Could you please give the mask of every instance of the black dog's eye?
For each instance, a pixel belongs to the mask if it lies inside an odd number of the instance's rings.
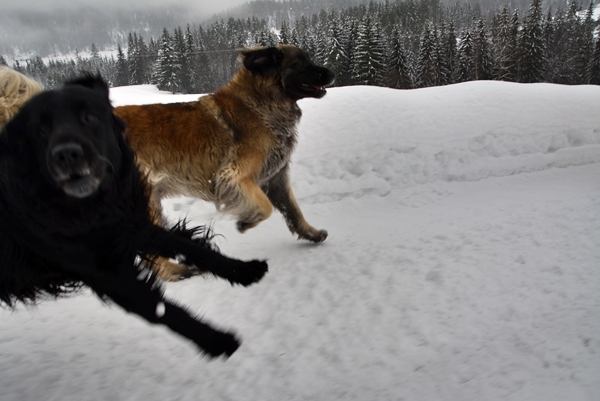
[[[40,125],[39,130],[39,135],[43,137],[45,137],[49,135],[50,131],[49,127],[45,125]]]
[[[88,112],[83,112],[81,116],[81,119],[84,124],[89,125],[93,125],[97,124],[99,120],[98,119],[96,116]]]

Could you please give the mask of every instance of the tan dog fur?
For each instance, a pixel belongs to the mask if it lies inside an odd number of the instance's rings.
[[[34,80],[6,66],[0,66],[0,129],[7,123],[28,100],[36,94],[42,91],[42,87]]]

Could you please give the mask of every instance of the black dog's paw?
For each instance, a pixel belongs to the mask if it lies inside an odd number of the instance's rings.
[[[231,269],[230,274],[226,278],[233,284],[239,284],[243,286],[248,286],[261,280],[268,271],[268,265],[266,261],[254,260],[246,262],[240,262],[235,268]]]
[[[215,358],[223,355],[226,358],[230,357],[239,347],[241,345],[241,341],[236,338],[232,333],[214,332],[209,341],[204,341],[200,344],[200,351],[204,354],[211,358]]]

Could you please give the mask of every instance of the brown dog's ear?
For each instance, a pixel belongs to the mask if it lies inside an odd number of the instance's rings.
[[[80,77],[69,81],[65,83],[65,86],[76,85],[84,86],[93,90],[101,92],[108,100],[109,96],[109,89],[108,85],[104,80],[99,74],[95,75],[89,73],[85,73]]]
[[[248,49],[242,50],[240,53],[244,66],[249,70],[253,72],[261,72],[273,67],[279,66],[283,58],[283,52],[275,47],[267,47],[269,48]]]

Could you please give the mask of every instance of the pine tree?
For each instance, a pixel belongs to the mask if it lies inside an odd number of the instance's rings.
[[[198,89],[196,85],[196,67],[197,61],[199,54],[196,48],[194,36],[188,23],[184,36],[185,50],[184,48],[185,56],[185,71],[184,86],[187,93],[199,93]]]
[[[344,24],[344,30],[347,34],[345,47],[345,51],[348,56],[348,67],[344,70],[349,73],[344,77],[340,77],[340,79],[344,79],[339,83],[340,86],[357,84],[355,79],[356,63],[357,58],[356,54],[356,50],[358,39],[358,22],[350,17],[346,17]]]
[[[316,64],[323,65],[328,57],[332,44],[332,38],[329,32],[331,23],[330,22],[330,17],[326,11],[322,9],[320,13],[317,21],[313,28],[314,32],[314,43],[315,47],[313,56],[311,57]]]
[[[129,74],[130,84],[135,85],[141,84],[141,79],[138,74],[137,68],[136,68],[138,61],[139,57],[138,46],[137,33],[132,33],[130,32],[128,36],[127,58],[129,69]]]
[[[188,57],[186,47],[186,42],[181,27],[176,27],[172,38],[173,42],[173,73],[175,76],[176,88],[176,92],[183,93],[188,93],[189,85],[189,79]]]
[[[125,86],[129,85],[129,67],[124,53],[119,43],[117,50],[117,70],[116,79],[114,83],[115,86]]]
[[[356,46],[354,70],[354,80],[357,84],[379,86],[384,86],[386,68],[385,67],[385,47],[379,25],[373,22],[369,14],[365,14],[358,29],[358,34]]]
[[[594,52],[593,54],[588,68],[589,84],[600,85],[600,38],[597,38],[595,44]]]
[[[523,23],[522,31],[519,43],[519,82],[530,83],[543,81],[545,64],[545,50],[542,23],[542,17],[541,0],[533,0],[533,1]]]
[[[421,38],[418,63],[417,66],[417,87],[429,87],[439,85],[440,81],[440,74],[439,53],[435,29],[432,24],[426,26]]]
[[[586,84],[590,82],[590,65],[591,65],[594,52],[594,33],[595,23],[593,18],[594,8],[593,0],[590,3],[580,29],[581,33],[579,40],[578,51],[579,49],[578,58],[579,64],[578,62],[579,79],[577,83]]]
[[[296,45],[296,46],[301,48],[311,55],[315,53],[314,39],[310,25],[309,19],[304,15],[298,20],[297,20],[292,33],[293,39],[292,44]]]
[[[518,69],[517,54],[518,14],[513,14],[512,20],[509,15],[508,8],[505,5],[498,20],[498,30],[494,43],[496,58],[496,72],[498,80],[515,82],[517,79],[517,69]]]
[[[458,60],[455,79],[454,77],[454,82],[465,82],[475,80],[474,53],[474,45],[471,31],[467,28],[461,33],[458,48]]]
[[[151,76],[152,76],[154,70],[154,66],[156,63],[158,58],[159,48],[159,42],[155,41],[153,37],[151,37],[148,46],[148,63],[147,65],[151,67],[150,77]]]
[[[48,69],[44,63],[43,59],[39,56],[37,56],[28,63],[28,75],[35,79],[39,82],[43,83],[48,72]]]
[[[571,78],[571,57],[573,43],[570,38],[572,29],[571,26],[576,23],[576,15],[569,16],[569,11],[565,15],[559,10],[551,21],[547,20],[545,24],[545,31],[544,31],[546,47],[546,70],[545,77],[548,82],[567,84]]]
[[[336,75],[336,79],[334,83],[337,86],[343,86],[348,80],[351,73],[350,62],[350,57],[348,53],[345,44],[347,41],[347,36],[344,35],[344,31],[340,26],[340,21],[338,15],[332,15],[328,28],[327,36],[330,38],[330,45],[326,48],[327,52],[323,56],[322,65],[332,70]]]
[[[490,80],[494,78],[494,65],[492,53],[492,45],[487,32],[485,22],[482,18],[478,23],[477,28],[477,34],[474,41],[474,58],[475,80]]]
[[[8,66],[8,62],[7,64],[5,57],[2,55],[0,55],[0,65],[7,66]]]
[[[393,32],[390,42],[390,48],[388,64],[388,69],[386,83],[388,87],[399,89],[409,89],[413,87],[410,71],[406,54],[406,51],[402,42],[400,31],[398,26],[396,26]]]
[[[456,39],[454,31],[454,27],[452,21],[448,30],[444,21],[442,21],[440,25],[439,46],[440,81],[440,85],[453,84],[454,66],[456,55]]]
[[[546,18],[543,23],[543,31],[545,51],[545,57],[546,63],[544,79],[545,82],[554,82],[554,68],[553,64],[554,56],[554,42],[556,34],[556,24],[552,16],[552,10],[549,8]]]
[[[259,31],[255,38],[256,45],[269,47],[276,46],[278,39],[271,31],[265,28]]]
[[[280,28],[279,37],[279,43],[284,44],[289,44],[290,42],[290,30],[289,25],[287,21],[283,21]]]
[[[453,83],[456,81],[454,79],[457,74],[458,66],[458,48],[457,43],[458,41],[456,36],[455,29],[454,20],[451,18],[450,22],[447,35],[443,43],[445,55],[448,65],[449,75],[448,79],[449,83]]]
[[[106,79],[109,84],[114,85],[117,80],[117,62],[111,54],[110,59],[105,57],[100,60],[100,73],[102,77]]]
[[[173,54],[174,52],[171,36],[165,27],[158,44],[158,51],[156,64],[154,72],[152,76],[152,83],[162,90],[166,90],[175,93],[178,87],[178,83],[176,79],[177,78],[173,66],[175,62]]]
[[[213,81],[211,78],[210,65],[206,50],[207,50],[203,40],[202,30],[194,33],[194,43],[189,45],[191,50],[193,46],[194,55],[191,67],[191,82],[194,93],[206,93],[215,89]]]

